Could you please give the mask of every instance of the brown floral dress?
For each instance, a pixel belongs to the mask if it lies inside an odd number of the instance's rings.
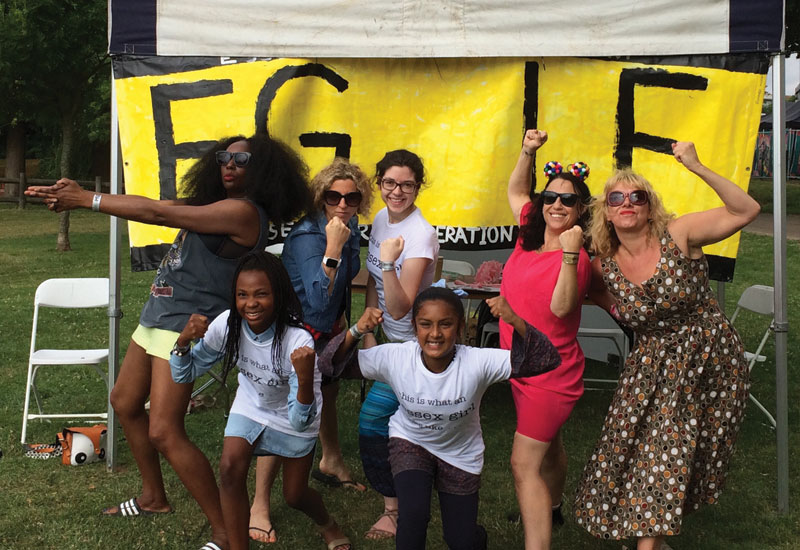
[[[639,288],[625,278],[614,260],[608,257],[601,263],[605,283],[615,298],[621,321],[636,332],[636,341],[626,363],[603,426],[602,434],[583,473],[573,509],[577,522],[598,538],[613,539],[679,534],[683,515],[705,503],[714,503],[720,495],[748,395],[749,377],[739,336],[721,311],[709,285],[707,260],[687,258],[666,231],[661,241],[661,258],[656,273]]]

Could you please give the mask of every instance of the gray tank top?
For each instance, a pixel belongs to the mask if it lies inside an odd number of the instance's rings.
[[[182,229],[161,262],[150,290],[150,296],[141,313],[139,322],[142,326],[179,332],[183,329],[191,313],[205,314],[210,320],[230,307],[232,278],[238,263],[238,258],[224,258],[212,252],[199,234]],[[266,212],[259,206],[253,203],[258,211],[260,227],[258,240],[252,250],[262,250],[266,247],[269,232]]]

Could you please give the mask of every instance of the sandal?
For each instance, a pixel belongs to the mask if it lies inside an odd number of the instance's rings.
[[[387,540],[395,537],[396,535],[398,515],[398,509],[384,511],[384,512],[379,516],[375,523],[364,535],[365,539],[372,540]],[[377,528],[374,525],[378,523],[384,517],[388,518],[394,526],[396,532],[391,532],[383,529]]]
[[[269,529],[265,529],[253,526],[248,526],[249,536],[250,539],[264,544],[271,544],[277,542],[276,532],[274,527],[270,527]],[[254,534],[249,531],[256,531],[259,533]]]
[[[312,478],[332,488],[345,487],[361,492],[366,491],[366,487],[361,483],[351,480],[342,480],[334,474],[326,474],[318,469],[314,469],[311,474]]]
[[[342,537],[336,538],[330,541],[325,541],[328,550],[335,550],[341,547],[346,547],[342,550],[352,550],[353,546],[352,543],[348,537],[343,535]],[[325,532],[334,527],[338,527],[338,526],[332,516],[325,525],[316,525],[315,527],[323,538],[325,537]]]
[[[165,511],[156,511],[146,510],[140,507],[136,498],[131,498],[130,500],[123,502],[116,506],[116,512],[110,512],[111,508],[104,509],[101,514],[112,517],[129,517],[146,516],[171,513],[172,509]]]

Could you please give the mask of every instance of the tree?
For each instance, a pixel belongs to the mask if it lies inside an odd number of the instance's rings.
[[[786,51],[792,53],[800,53],[800,2],[797,0],[787,0],[785,3],[785,24],[786,34],[785,39],[786,47]]]
[[[97,104],[97,94],[109,89],[100,82],[109,78],[106,28],[107,4],[106,0],[7,0],[2,6],[3,30],[11,30],[14,34],[14,44],[5,36],[0,44],[0,68],[7,70],[24,89],[24,98],[33,97],[33,106],[27,98],[16,106],[17,118],[25,121],[32,120],[42,127],[54,129],[58,134],[59,173],[61,177],[71,177],[74,160],[77,126],[90,104]],[[62,213],[60,217],[57,250],[69,250],[69,213]]]

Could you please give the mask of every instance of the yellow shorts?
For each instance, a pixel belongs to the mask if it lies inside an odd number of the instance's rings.
[[[173,331],[156,328],[146,327],[139,324],[131,337],[133,341],[145,350],[147,354],[169,361],[171,352],[180,333]]]

